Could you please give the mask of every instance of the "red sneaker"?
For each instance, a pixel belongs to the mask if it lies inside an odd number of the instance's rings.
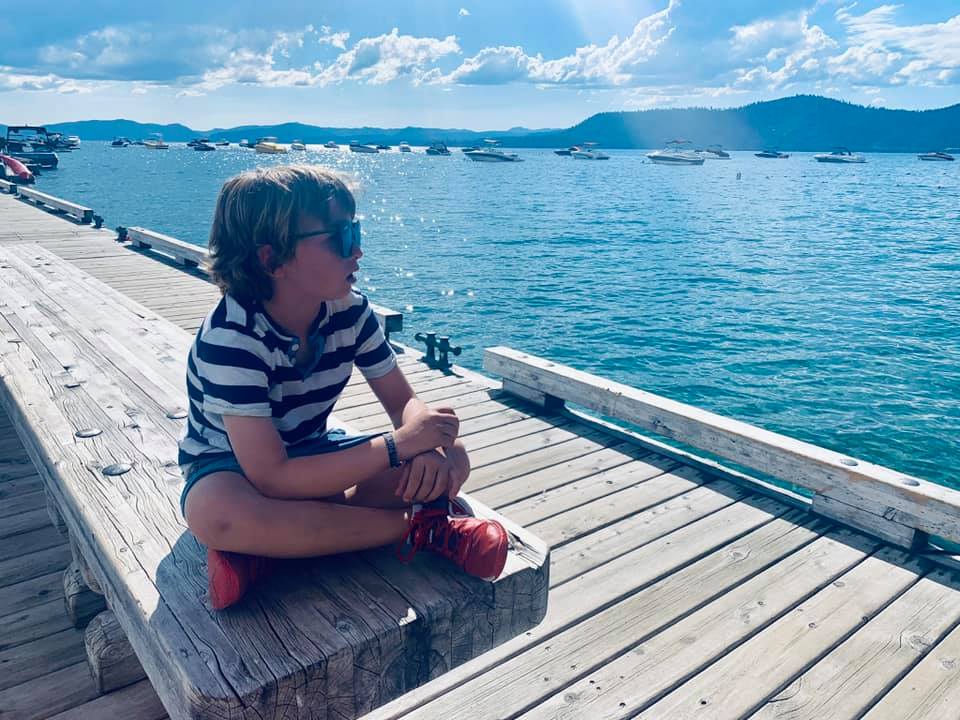
[[[270,559],[251,555],[208,549],[207,556],[208,582],[208,590],[211,606],[218,611],[237,603],[253,583],[268,573],[272,566]]]
[[[493,520],[460,515],[450,518],[443,509],[423,507],[414,512],[410,522],[410,529],[406,539],[408,549],[398,545],[397,556],[403,562],[410,562],[418,550],[424,549],[435,552],[450,560],[469,574],[490,581],[496,579],[502,572],[506,562],[508,547],[508,534],[500,523]]]

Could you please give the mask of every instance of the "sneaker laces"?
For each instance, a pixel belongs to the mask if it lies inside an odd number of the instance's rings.
[[[401,562],[410,563],[418,551],[428,547],[447,557],[452,557],[454,550],[448,547],[451,541],[455,541],[455,533],[451,532],[453,528],[449,522],[447,512],[441,509],[423,508],[415,512],[410,522],[410,527],[406,536],[396,548],[396,555]]]

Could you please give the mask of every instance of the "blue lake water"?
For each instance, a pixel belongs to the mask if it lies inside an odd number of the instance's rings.
[[[365,155],[319,149],[285,156],[265,156],[234,147],[203,154],[181,145],[164,152],[87,142],[80,151],[61,156],[61,169],[45,173],[38,186],[46,192],[92,206],[110,225],[141,225],[204,246],[218,189],[226,177],[257,165],[302,160],[330,165],[356,177],[365,232],[359,287],[375,302],[404,312],[407,331],[397,339],[413,346],[413,332],[436,330],[464,348],[458,363],[480,370],[484,346],[508,345],[666,396],[935,481],[960,487],[960,179],[960,163],[921,163],[914,155],[875,154],[862,166],[821,165],[802,152],[786,160],[760,160],[745,152],[695,168],[651,165],[640,151],[611,151],[608,163],[579,161],[538,150],[519,150],[525,163],[475,164],[456,152],[450,157],[389,153]]]

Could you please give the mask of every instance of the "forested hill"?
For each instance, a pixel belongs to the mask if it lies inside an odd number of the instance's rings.
[[[169,141],[182,142],[198,136],[235,141],[275,135],[282,143],[298,139],[308,143],[359,141],[395,145],[403,140],[419,146],[440,140],[454,146],[479,144],[485,138],[495,138],[510,147],[562,147],[592,141],[609,148],[657,148],[672,139],[688,139],[697,147],[715,144],[738,150],[768,148],[803,151],[821,151],[844,145],[856,151],[916,152],[960,147],[960,104],[934,110],[912,111],[867,107],[817,96],[801,95],[729,109],[664,109],[629,112],[607,112],[594,115],[568,129],[532,130],[524,128],[496,131],[410,127],[387,129],[370,127],[354,128],[331,128],[293,122],[282,124],[196,130],[179,124],[171,125],[144,124],[128,120],[92,120],[48,125],[49,130],[78,135],[85,140],[108,140],[120,135],[135,139],[159,132]]]

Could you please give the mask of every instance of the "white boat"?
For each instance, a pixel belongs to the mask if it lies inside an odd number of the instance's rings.
[[[935,152],[930,152],[918,154],[918,159],[925,161],[953,161],[956,159],[946,151],[933,151]]]
[[[254,147],[256,152],[262,154],[284,154],[288,152],[286,147],[279,144],[276,137],[263,137],[258,140]]]
[[[169,145],[164,142],[161,134],[157,133],[152,133],[150,139],[144,141],[143,146],[149,149],[160,150],[169,149]]]
[[[703,165],[705,160],[702,155],[686,148],[690,141],[684,140],[672,140],[667,143],[667,147],[663,149],[647,154],[647,158],[656,164],[669,165]]]
[[[401,142],[398,146],[399,152],[404,153],[408,153],[412,152],[412,148],[409,144],[405,142]]]
[[[339,150],[339,145],[335,142],[331,140],[331,141],[326,142],[323,146],[323,147],[328,149]]]
[[[375,154],[379,153],[378,148],[372,145],[355,142],[350,142],[349,147],[350,151],[357,153],[362,153]]]
[[[848,148],[839,147],[828,153],[817,154],[813,156],[817,162],[839,164],[861,164],[866,162],[865,157],[859,154],[851,152]]]
[[[65,140],[67,144],[70,148],[76,149],[81,146],[81,140],[79,136],[75,135],[68,135]]]
[[[290,151],[306,151],[306,145],[302,142],[298,140],[294,140],[290,146]]]
[[[570,148],[570,156],[576,159],[595,160],[608,160],[610,156],[596,149],[597,142],[587,142],[581,147]]]
[[[482,148],[468,151],[464,149],[464,153],[473,161],[480,162],[520,162],[524,161],[516,153],[505,153],[497,147],[500,141],[492,140],[485,140],[486,146]]]

